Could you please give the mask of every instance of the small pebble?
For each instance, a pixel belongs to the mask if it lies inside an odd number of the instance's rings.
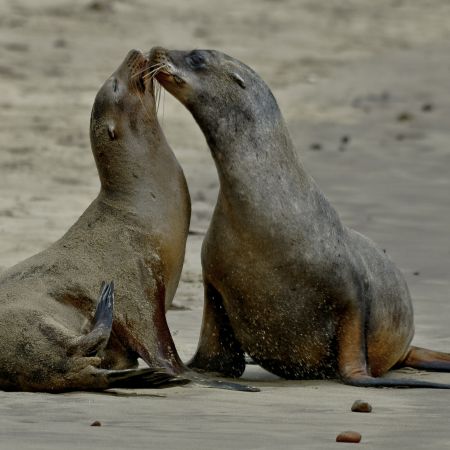
[[[92,422],[90,426],[97,427],[102,426],[101,422],[96,420],[95,422],[94,420],[93,424]]]
[[[413,115],[410,113],[405,111],[400,113],[399,113],[397,117],[397,121],[402,122],[409,121],[413,120]]]
[[[421,274],[420,273],[419,271],[415,271],[414,273],[413,271],[413,275],[417,276]]]
[[[347,431],[340,433],[336,438],[336,442],[357,443],[361,442],[361,434],[357,432],[353,431]]]
[[[346,135],[344,135],[343,137],[342,135],[341,142],[343,144],[347,144],[349,143],[351,139],[350,136]]]
[[[53,43],[54,47],[57,48],[66,48],[67,46],[67,42],[66,40],[62,38],[57,38]]]
[[[87,9],[98,12],[113,12],[113,5],[111,1],[105,0],[93,0],[87,5]]]
[[[372,411],[372,407],[368,402],[361,400],[356,400],[353,404],[350,411],[355,412],[369,413]]]
[[[433,111],[434,107],[433,104],[429,103],[425,103],[424,105],[423,103],[421,110],[424,112],[429,112]]]
[[[313,150],[321,150],[322,148],[321,144],[319,143],[313,143],[312,145],[311,143],[310,149]]]

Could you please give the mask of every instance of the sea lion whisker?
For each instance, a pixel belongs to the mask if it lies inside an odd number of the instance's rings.
[[[152,69],[146,74],[142,77],[145,78],[152,77],[152,78],[160,71],[164,69],[169,66],[167,66],[164,62],[164,64],[158,67]]]
[[[160,102],[161,96],[161,92],[162,90],[160,85],[158,83],[157,99],[157,105],[156,110],[158,113],[159,109]]]
[[[166,63],[158,63],[160,64],[149,66],[147,66],[143,69],[137,72],[130,77],[133,78],[138,76],[141,75],[141,74],[153,69],[160,65],[164,65]]]
[[[166,62],[162,62],[160,63],[154,64],[149,66],[148,68],[150,72],[151,72],[167,65],[167,63]]]
[[[156,73],[164,66],[160,66],[162,67],[149,68],[146,74],[142,76],[144,77],[142,78],[148,78],[152,76],[154,72],[155,73]]]
[[[131,78],[134,78],[140,75],[148,70],[148,68],[147,68],[140,70],[132,75]]]
[[[137,95],[145,113],[145,114],[151,122],[152,120],[150,113],[149,115],[148,109],[143,99],[143,97],[142,93],[141,93],[138,85],[139,81],[138,80],[134,80],[134,86],[133,86],[136,90],[137,91]]]
[[[165,90],[163,90],[163,110],[162,119],[162,123],[164,123],[165,111]]]
[[[152,120],[147,108],[143,100],[141,95],[139,93],[138,97],[143,108],[146,115],[150,121]]]
[[[167,64],[166,62],[158,62],[160,63],[151,64],[149,67],[150,70],[152,70],[158,67],[159,67],[163,66]]]
[[[161,96],[162,98],[162,119],[161,123],[163,124],[164,123],[165,109],[165,90],[155,77],[154,81],[156,94],[155,96],[157,105],[156,109],[157,113],[158,113],[161,101]]]

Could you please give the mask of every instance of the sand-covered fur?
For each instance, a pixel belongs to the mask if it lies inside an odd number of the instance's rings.
[[[111,380],[110,369],[121,370],[136,367],[138,355],[152,368],[163,368],[171,374],[177,373],[181,366],[165,318],[166,305],[170,305],[180,277],[190,216],[190,201],[184,176],[158,125],[151,79],[146,77],[148,63],[140,51],[131,51],[117,70],[105,83],[97,95],[91,116],[91,142],[101,181],[101,193],[63,237],[47,249],[2,273],[0,280],[0,389],[59,391],[74,389],[102,389],[120,384]],[[97,345],[89,346],[82,339],[103,318],[98,314],[94,318],[102,280],[114,280],[115,297],[112,330],[108,343],[100,332]]]

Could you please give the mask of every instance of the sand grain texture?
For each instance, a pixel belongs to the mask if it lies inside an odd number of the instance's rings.
[[[264,77],[276,95],[303,161],[347,224],[372,238],[389,253],[406,275],[416,310],[416,344],[450,352],[450,194],[450,97],[449,93],[450,5],[446,0],[349,0],[338,2],[299,0],[225,2],[200,0],[167,2],[136,0],[111,2],[111,6],[88,7],[91,2],[58,0],[0,0],[0,270],[41,250],[61,236],[97,194],[99,185],[88,137],[90,111],[96,91],[130,48],[148,49],[156,44],[176,48],[217,48],[246,62]],[[450,400],[446,392],[419,390],[363,390],[323,381],[286,382],[252,367],[245,376],[263,390],[258,395],[189,386],[154,392],[144,391],[105,395],[78,393],[55,395],[0,392],[0,449],[103,449],[120,448],[211,449],[336,448],[335,436],[344,429],[357,429],[364,437],[364,448],[450,448]],[[193,203],[192,229],[206,231],[218,188],[216,171],[200,131],[187,111],[166,93],[160,104],[160,122],[187,175]],[[186,361],[195,351],[201,319],[202,295],[200,260],[201,233],[190,236],[183,277],[175,302],[186,309],[169,311],[169,323],[181,355]],[[391,375],[450,382],[450,374],[430,374],[407,370]],[[374,414],[354,414],[348,409],[353,399],[362,397],[374,406]],[[102,423],[102,427],[89,427],[95,419]]]

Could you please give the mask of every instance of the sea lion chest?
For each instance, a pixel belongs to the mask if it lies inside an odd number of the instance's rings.
[[[217,209],[202,248],[202,259],[205,283],[210,282],[219,292],[235,333],[244,350],[262,365],[276,372],[276,365],[282,362],[286,370],[292,371],[294,377],[311,375],[326,365],[331,358],[336,332],[336,322],[333,295],[334,286],[339,278],[340,268],[326,270],[337,275],[335,280],[323,276],[323,260],[330,266],[338,264],[326,255],[331,251],[329,242],[324,242],[322,247],[313,246],[298,233],[288,233],[283,230],[276,236],[276,231],[266,239],[253,235],[251,230],[236,229],[224,213]],[[290,360],[293,366],[287,369]]]

